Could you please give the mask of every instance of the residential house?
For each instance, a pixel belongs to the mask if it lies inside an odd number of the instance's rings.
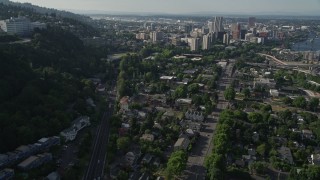
[[[120,102],[120,107],[122,111],[128,111],[129,109],[129,96],[125,96],[121,98],[119,104]]]
[[[28,170],[39,167],[40,166],[45,163],[47,163],[47,162],[52,160],[52,154],[48,153],[43,153],[45,154],[40,154],[36,156],[31,156],[19,164],[18,163],[18,168],[22,170]]]
[[[256,132],[254,132],[252,138],[254,142],[258,142],[259,140],[259,134]]]
[[[154,157],[154,156],[148,153],[146,154],[145,154],[142,160],[142,163],[148,165],[150,164]]]
[[[242,160],[247,164],[245,165],[249,165],[255,161],[256,161],[256,156],[246,155],[242,155]]]
[[[185,132],[188,137],[190,137],[190,138],[195,136],[195,132],[191,129],[186,129],[186,131]]]
[[[203,122],[204,118],[203,114],[201,112],[191,111],[187,111],[185,114],[186,119],[198,122]]]
[[[1,170],[0,173],[0,180],[5,180],[12,179],[14,176],[14,170],[12,169],[3,169],[5,170]]]
[[[76,120],[72,122],[72,126],[69,128],[64,130],[59,134],[64,137],[66,141],[73,141],[76,137],[78,132],[82,129],[90,125],[90,118],[87,116],[83,116],[76,119]]]
[[[320,154],[312,154],[311,157],[312,161],[310,162],[314,165],[318,165],[319,167],[320,163]]]
[[[202,124],[197,122],[194,122],[190,120],[184,120],[180,122],[180,125],[184,128],[193,130],[195,132],[200,132],[202,128]]]
[[[132,167],[136,164],[138,160],[141,156],[141,152],[139,148],[137,148],[133,149],[133,150],[126,153],[126,155],[125,155],[123,160],[122,165],[126,167]]]
[[[182,99],[177,99],[176,102],[178,105],[191,105],[192,103],[192,99],[184,98],[180,98]]]
[[[140,136],[140,140],[143,140],[153,142],[155,138],[153,134],[143,134],[141,138]]]
[[[313,132],[310,130],[304,129],[306,130],[302,130],[302,137],[308,139],[313,139],[314,137]]]
[[[275,83],[274,79],[264,78],[255,78],[254,81],[254,88],[258,86],[260,86],[265,87],[270,89],[274,89],[276,85],[276,81]]]
[[[96,89],[97,92],[101,93],[105,92],[106,89],[105,85],[101,84],[99,84]]]
[[[4,154],[0,154],[0,168],[5,167],[6,163],[7,164],[9,157],[8,155]]]
[[[290,164],[294,164],[293,158],[292,155],[290,148],[282,146],[279,150],[278,148],[279,155],[280,153],[280,158],[285,161],[286,161]]]
[[[237,159],[235,162],[235,165],[238,167],[242,167],[242,169],[245,165],[245,161],[241,159]]]
[[[270,89],[270,96],[273,97],[279,97],[279,91],[276,89]]]
[[[249,149],[248,150],[248,154],[252,156],[256,156],[256,150],[251,148]]]
[[[160,157],[159,159],[158,157],[154,159],[153,164],[154,166],[158,168],[158,166],[159,168],[161,164]]]
[[[49,174],[45,179],[46,180],[60,180],[60,176],[57,172],[53,172]]]
[[[182,150],[187,150],[190,143],[190,139],[189,141],[188,137],[180,137],[176,142],[174,145],[174,149],[175,151]]]

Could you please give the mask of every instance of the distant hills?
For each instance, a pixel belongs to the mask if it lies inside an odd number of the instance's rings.
[[[31,9],[38,13],[43,14],[55,14],[58,16],[60,16],[66,18],[74,19],[82,22],[86,22],[91,21],[91,18],[86,16],[77,14],[70,12],[62,10],[59,10],[51,8],[42,7],[28,3],[22,3],[14,2],[7,0],[0,0],[0,4],[1,3],[8,5],[16,6],[26,8]]]

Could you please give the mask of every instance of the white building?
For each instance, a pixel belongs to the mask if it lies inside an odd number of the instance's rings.
[[[270,89],[270,96],[275,97],[279,97],[279,91],[276,89]]]
[[[37,28],[41,29],[46,28],[46,24],[38,22],[31,22],[28,18],[24,17],[20,17],[16,18],[13,18],[5,20],[0,21],[0,28],[5,32],[9,34],[23,35],[28,35],[36,28]]]
[[[197,51],[199,48],[200,39],[198,38],[191,38],[191,44],[190,45],[191,51]]]
[[[202,49],[205,50],[209,49],[211,46],[211,35],[209,34],[205,35],[203,37],[202,45]]]
[[[223,43],[227,45],[229,45],[230,41],[230,36],[227,32],[225,35],[224,33],[223,39]]]
[[[202,122],[204,119],[204,117],[202,113],[198,112],[187,111],[185,114],[186,119],[192,120],[193,121]]]
[[[87,116],[83,116],[78,118],[72,122],[72,126],[69,128],[64,130],[59,134],[64,137],[66,141],[73,141],[76,137],[78,132],[85,127],[89,126],[91,124],[90,122],[90,118]]]
[[[320,165],[320,154],[312,154],[311,157],[312,161],[310,162],[314,165]]]

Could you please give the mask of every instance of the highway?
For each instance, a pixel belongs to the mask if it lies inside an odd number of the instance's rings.
[[[104,179],[104,172],[106,160],[107,152],[107,146],[109,138],[109,132],[110,128],[109,124],[109,120],[112,115],[113,111],[113,105],[109,104],[106,110],[103,115],[101,122],[101,123],[97,129],[96,135],[94,139],[93,149],[92,152],[91,156],[87,169],[83,178],[83,180],[97,180]]]
[[[213,146],[212,141],[215,131],[219,116],[221,111],[227,108],[228,104],[224,97],[224,92],[225,88],[231,84],[233,79],[232,76],[234,63],[229,63],[223,71],[222,77],[219,81],[219,85],[218,89],[219,91],[218,95],[219,99],[216,110],[212,114],[214,118],[208,120],[203,124],[204,128],[201,130],[199,139],[195,144],[188,158],[187,167],[181,179],[194,180],[202,180],[206,179],[206,168],[204,167],[204,163],[205,157],[209,155],[212,151]]]
[[[288,64],[280,60],[273,56],[267,54],[257,53],[258,55],[265,56],[269,58],[275,62],[277,64],[284,65],[288,65]]]

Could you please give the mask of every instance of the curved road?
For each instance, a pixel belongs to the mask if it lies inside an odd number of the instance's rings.
[[[257,53],[258,55],[265,56],[269,58],[271,58],[271,60],[272,60],[276,63],[282,65],[288,65],[288,64],[280,60],[273,56],[266,54],[261,53]]]

